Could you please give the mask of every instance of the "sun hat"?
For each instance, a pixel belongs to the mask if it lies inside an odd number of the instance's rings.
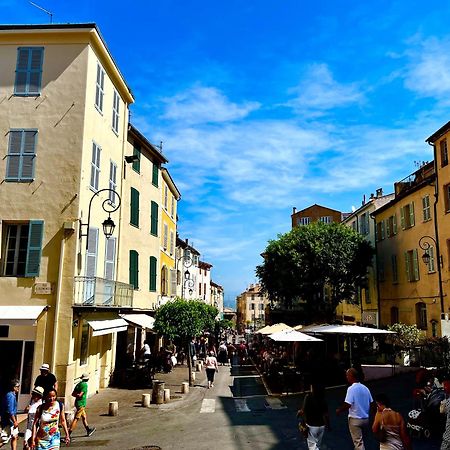
[[[81,376],[81,380],[84,381],[90,380],[89,379],[89,374],[87,373],[83,373]]]
[[[36,394],[42,397],[43,397],[44,392],[44,388],[40,386],[36,386],[32,391],[32,394]]]
[[[44,370],[49,371],[50,369],[50,368],[49,364],[45,363],[41,365],[40,370]]]

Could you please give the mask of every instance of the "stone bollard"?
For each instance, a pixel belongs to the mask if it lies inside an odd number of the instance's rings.
[[[196,377],[196,373],[194,372],[192,372],[192,381],[195,381]]]
[[[150,394],[142,394],[142,406],[144,407],[148,407],[150,406],[150,402],[151,396]]]
[[[202,367],[201,363],[199,362],[197,362],[196,367],[196,371],[199,372],[201,371]]]
[[[189,383],[187,382],[183,382],[182,385],[181,391],[184,395],[185,394],[189,392]]]
[[[170,401],[170,389],[164,389],[164,402],[166,403]]]
[[[109,410],[108,415],[111,416],[117,416],[118,414],[118,402],[116,401],[111,401],[113,402],[109,402]]]
[[[165,382],[157,380],[154,380],[153,382],[152,401],[153,403],[158,404],[163,404],[164,402],[164,392]]]

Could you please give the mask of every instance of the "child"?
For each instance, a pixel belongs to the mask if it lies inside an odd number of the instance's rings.
[[[29,405],[24,409],[28,412],[27,423],[27,427],[24,436],[24,444],[23,449],[28,450],[31,446],[32,429],[35,415],[38,408],[42,403],[43,399],[44,392],[44,388],[40,386],[36,386],[32,391],[31,395],[31,399]]]
[[[96,430],[96,427],[89,427],[87,420],[86,409],[86,402],[87,398],[88,386],[87,382],[89,379],[89,374],[83,373],[81,377],[81,381],[77,384],[72,393],[72,396],[75,397],[75,402],[76,412],[75,417],[70,427],[69,434],[72,434],[73,430],[76,428],[78,420],[81,418],[84,426],[86,430],[87,436],[91,436]]]

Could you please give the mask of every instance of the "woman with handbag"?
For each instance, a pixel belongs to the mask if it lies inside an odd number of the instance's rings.
[[[302,409],[299,410],[297,415],[300,419],[299,428],[300,432],[306,437],[308,448],[310,450],[320,450],[322,447],[322,442],[325,430],[325,428],[330,429],[329,422],[328,406],[326,400],[323,386],[319,384],[313,383],[311,386],[311,391],[305,396]]]
[[[372,430],[376,438],[380,443],[380,450],[411,450],[411,441],[406,429],[405,423],[400,413],[395,411],[390,408],[390,402],[387,396],[383,394],[378,394],[375,399],[377,406],[377,411],[374,422],[372,426]]]

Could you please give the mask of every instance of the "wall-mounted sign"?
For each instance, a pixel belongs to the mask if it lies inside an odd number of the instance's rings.
[[[364,311],[362,314],[362,323],[364,324],[368,324],[372,325],[377,326],[378,322],[378,313],[375,311]]]
[[[52,293],[52,284],[49,282],[36,282],[34,285],[34,290],[35,294],[42,295],[47,295]]]

